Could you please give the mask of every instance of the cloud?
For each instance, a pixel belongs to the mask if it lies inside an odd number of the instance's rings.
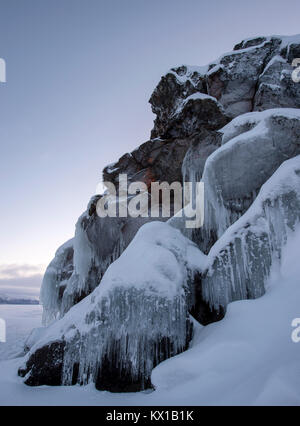
[[[4,265],[0,265],[0,280],[5,279],[23,278],[27,277],[31,277],[37,275],[43,274],[45,269],[44,265],[40,265],[20,264],[2,264]]]
[[[8,265],[0,265],[0,296],[19,297],[38,297],[43,276],[44,269],[45,269],[43,265],[15,264]]]

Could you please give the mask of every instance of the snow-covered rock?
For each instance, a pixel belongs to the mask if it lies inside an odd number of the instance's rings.
[[[210,65],[207,75],[207,80],[208,94],[217,98],[224,107],[226,112],[232,117],[251,111],[253,107],[253,99],[255,95],[258,78],[263,71],[266,64],[269,60],[280,44],[280,39],[266,39],[262,41],[258,38],[253,45],[246,44],[247,48],[243,46],[240,50],[235,50],[222,56],[219,60]]]
[[[203,178],[205,193],[204,227],[197,230],[185,229],[185,217],[172,217],[167,224],[159,222],[143,225],[153,218],[99,218],[95,207],[103,195],[94,196],[77,224],[75,238],[59,249],[45,274],[41,296],[44,307],[44,319],[47,324],[62,318],[42,331],[34,333],[28,341],[29,352],[20,373],[30,385],[86,384],[91,379],[98,389],[117,391],[151,388],[151,370],[160,362],[185,350],[191,338],[192,324],[189,313],[204,325],[222,318],[228,303],[234,300],[259,297],[264,293],[271,266],[280,260],[281,251],[299,219],[300,205],[299,197],[300,113],[300,86],[291,79],[293,58],[300,57],[300,37],[271,36],[245,40],[228,53],[205,67],[184,66],[171,69],[161,80],[149,100],[156,118],[150,140],[103,169],[103,180],[119,186],[119,174],[126,174],[130,183],[143,181],[151,198],[151,182],[198,181]],[[192,242],[196,242],[207,257]]]
[[[172,69],[165,75],[161,79],[150,99],[152,110],[156,117],[151,135],[152,138],[161,137],[179,137],[189,135],[198,131],[200,126],[209,126],[215,130],[220,128],[219,113],[214,109],[209,108],[210,119],[205,122],[205,112],[201,106],[204,101],[210,104],[208,95],[217,100],[223,107],[225,111],[224,117],[234,117],[247,112],[278,107],[299,108],[299,87],[291,78],[293,59],[300,57],[300,36],[271,36],[269,37],[259,37],[245,40],[235,46],[233,51],[225,54],[207,66],[199,67],[185,65]]]
[[[205,192],[205,217],[202,238],[210,243],[222,236],[226,229],[245,213],[254,200],[261,187],[283,162],[288,159],[300,154],[300,109],[274,109],[258,113],[248,113],[236,118],[222,130],[223,136],[222,141],[223,145],[212,154],[206,162],[203,177]],[[209,247],[204,240],[203,247],[206,251]]]
[[[115,217],[107,217],[103,218],[99,217],[96,211],[96,204],[101,196],[95,196],[88,205],[88,209],[81,216],[76,225],[75,237],[72,241],[72,246],[74,251],[72,271],[68,275],[60,284],[61,269],[53,269],[53,264],[46,273],[44,281],[42,286],[41,297],[44,310],[44,323],[48,324],[55,318],[60,318],[74,305],[79,302],[92,292],[99,284],[105,272],[111,263],[115,261],[125,249],[131,241],[140,227],[152,219],[143,217],[135,218],[129,217],[125,218]],[[65,258],[63,257],[65,252],[60,249],[52,263],[62,268],[61,264]],[[58,279],[59,284],[56,284]]]
[[[159,113],[158,118],[155,121],[155,127],[151,135],[153,137],[159,136],[165,138],[178,138],[187,137],[198,132],[203,128],[214,130],[223,127],[229,120],[225,113],[223,108],[216,98],[200,92],[197,92],[183,98],[179,97],[174,104],[170,99],[171,105],[170,111],[167,107],[168,114],[164,109],[162,114]],[[153,107],[153,112],[158,113],[160,110]],[[163,85],[165,84],[164,80],[159,85]],[[167,102],[164,98],[162,102]],[[186,95],[188,92],[184,92]]]
[[[118,176],[123,173],[127,174],[129,182],[143,181],[149,189],[153,181],[173,183],[183,179],[191,181],[201,176],[207,158],[220,144],[220,134],[218,130],[228,122],[228,113],[231,117],[246,111],[263,110],[273,107],[299,107],[299,85],[291,80],[292,60],[299,55],[300,43],[300,36],[271,36],[245,40],[238,45],[233,50],[207,66],[183,66],[171,69],[161,80],[155,89],[150,100],[156,118],[151,140],[143,144],[132,152],[124,155],[117,162],[106,167],[103,172],[103,180],[111,182],[118,186]],[[60,279],[55,270],[57,261],[60,271],[60,254],[55,255],[54,266],[50,267],[45,276],[42,292],[42,298],[45,309],[45,321],[49,323],[60,314],[64,314],[70,307],[91,292],[100,281],[106,269],[123,251],[145,220],[134,220],[135,224],[121,218],[99,219],[94,213],[97,198],[91,200],[87,211],[79,219],[76,232],[76,257],[78,265],[77,271],[73,270],[70,279]],[[236,220],[251,203],[256,193],[244,194],[242,200],[236,199],[234,190],[233,209]],[[204,239],[208,243],[202,248],[206,251],[221,233],[213,232],[215,227],[208,225],[209,230]],[[195,231],[196,236],[190,235],[196,241],[202,239],[202,232]],[[245,123],[245,133],[252,124]],[[214,216],[208,212],[207,217]]]
[[[161,79],[154,91],[149,101],[152,107],[152,111],[157,116],[154,124],[154,128],[151,133],[151,138],[153,139],[161,136],[167,133],[167,129],[170,118],[175,116],[177,111],[182,105],[184,100],[196,93],[207,93],[206,89],[205,74],[207,70],[207,67],[184,66],[184,65],[176,68],[173,68],[165,75]]]
[[[61,320],[48,327],[42,337],[31,349],[19,374],[25,377],[25,382],[29,385],[69,385],[77,383],[85,384],[92,380],[98,389],[117,391],[135,391],[151,387],[150,375],[154,366],[166,359],[186,349],[192,336],[192,324],[188,312],[188,304],[189,282],[196,268],[204,264],[206,258],[192,242],[184,237],[180,232],[167,224],[156,222],[144,226],[140,229],[132,242],[119,258],[108,268],[99,287],[90,295],[71,309]]]
[[[259,111],[280,106],[286,108],[300,108],[300,85],[295,83],[292,79],[291,76],[294,69],[288,61],[277,55],[270,61],[261,75],[258,82],[258,89],[255,95],[254,102],[254,110]]]
[[[272,36],[270,37],[260,37],[246,40],[235,46],[234,51],[224,55],[214,63],[210,64],[207,76],[207,93],[217,98],[224,107],[227,114],[233,117],[251,111],[282,107],[298,108],[300,104],[300,97],[299,86],[293,82],[291,75],[293,70],[292,65],[293,59],[299,57],[300,49],[300,36]]]

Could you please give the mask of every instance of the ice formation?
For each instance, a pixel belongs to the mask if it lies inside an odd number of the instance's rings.
[[[270,179],[262,187],[257,198],[247,212],[225,232],[212,248],[208,256],[208,264],[207,271],[203,275],[202,284],[203,296],[214,308],[225,307],[232,301],[259,297],[265,293],[265,284],[269,276],[271,265],[280,261],[282,250],[289,236],[294,230],[300,219],[300,155],[283,163]]]
[[[101,218],[97,215],[96,206],[99,196],[95,196],[91,201],[86,212],[82,214],[76,225],[75,237],[60,248],[47,270],[43,281],[41,293],[41,302],[43,306],[43,321],[45,325],[49,324],[54,320],[60,318],[75,304],[91,293],[100,282],[109,265],[118,258],[133,238],[140,226],[147,222],[149,218],[127,218],[111,217]]]
[[[300,109],[272,109],[258,113],[249,113],[236,118],[222,130],[223,135],[222,146],[210,156],[205,165],[203,176],[205,191],[205,213],[204,238],[208,238],[212,234],[220,238],[227,228],[245,213],[255,198],[262,185],[275,171],[283,161],[296,155],[300,154]]]
[[[65,290],[67,283],[73,272],[74,266],[73,267],[74,239],[71,239],[61,246],[57,251],[54,258],[48,267],[45,273],[41,289],[40,300],[43,306],[43,323],[48,324],[54,321],[58,316],[61,309],[61,305],[62,295]]]
[[[76,383],[84,384],[94,382],[97,388],[114,391],[129,390],[140,390],[151,386],[150,378],[153,367],[162,361],[186,349],[192,336],[192,323],[188,315],[189,282],[196,268],[204,264],[206,258],[192,242],[184,237],[179,231],[164,223],[154,222],[141,228],[132,242],[120,257],[108,268],[99,287],[89,296],[75,306],[59,321],[50,326],[39,341],[31,349],[19,374],[26,376],[26,383],[31,385],[52,384],[70,385]],[[48,354],[46,363],[44,351]]]

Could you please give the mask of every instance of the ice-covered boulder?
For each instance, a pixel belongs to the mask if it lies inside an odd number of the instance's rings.
[[[79,302],[92,292],[100,282],[109,265],[118,258],[132,240],[139,228],[150,220],[155,220],[148,217],[131,218],[109,217],[102,218],[98,216],[96,208],[97,202],[102,196],[94,196],[90,202],[87,209],[78,220],[74,238],[59,249],[47,270],[42,284],[41,295],[41,302],[43,306],[43,322],[47,325],[55,319],[62,317],[72,306]]]
[[[100,285],[87,297],[71,309],[63,318],[47,328],[39,341],[32,347],[19,371],[28,385],[59,385],[84,384],[93,381],[98,389],[114,391],[137,391],[151,386],[150,376],[153,368],[160,362],[185,350],[192,336],[192,324],[188,312],[189,281],[195,269],[205,263],[205,257],[193,243],[182,235],[179,231],[164,223],[157,222],[143,226],[126,250],[107,270]]]
[[[222,141],[223,145],[214,152],[207,160],[203,175],[205,194],[205,216],[202,237],[207,242],[212,243],[222,236],[226,229],[245,213],[256,197],[261,187],[283,162],[288,159],[300,154],[300,109],[274,109],[262,112],[248,113],[238,117],[222,129],[223,136]],[[203,247],[207,252],[208,247],[204,240]]]
[[[267,182],[262,187],[255,201],[246,213],[225,232],[212,248],[208,256],[208,266],[202,277],[202,297],[213,307],[217,309],[226,307],[228,303],[237,300],[257,298],[264,294],[267,280],[269,276],[271,265],[275,266],[276,262],[280,262],[282,250],[300,220],[300,155],[284,162]]]

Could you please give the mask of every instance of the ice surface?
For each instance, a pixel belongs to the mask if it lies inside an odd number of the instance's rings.
[[[24,355],[24,344],[33,328],[37,328],[41,327],[42,321],[42,307],[39,305],[0,305],[0,317],[6,321],[6,339],[7,339],[6,343],[0,343],[0,361]],[[0,402],[2,398],[1,390],[0,393]],[[2,375],[0,373],[0,384]]]

